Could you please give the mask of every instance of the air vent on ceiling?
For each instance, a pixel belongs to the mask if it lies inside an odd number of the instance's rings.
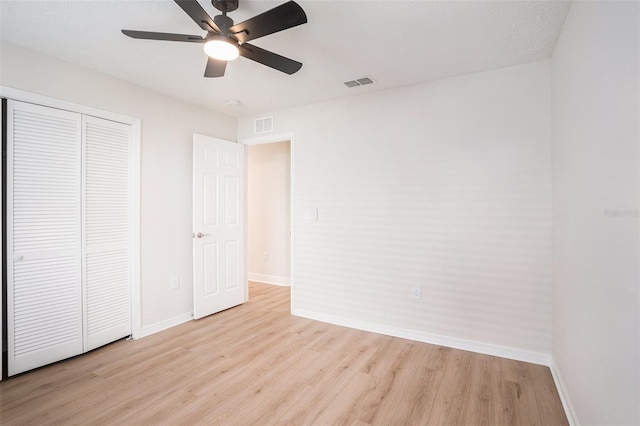
[[[370,77],[364,77],[345,82],[344,83],[347,87],[351,88],[374,83],[374,80]]]
[[[256,134],[265,133],[273,131],[273,116],[268,116],[270,117],[265,117],[259,118],[255,120],[255,132]]]

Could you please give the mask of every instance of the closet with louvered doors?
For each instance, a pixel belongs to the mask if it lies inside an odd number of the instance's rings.
[[[131,334],[131,265],[130,222],[132,201],[130,179],[131,126],[82,114],[9,100],[7,114],[7,333],[8,375],[12,375],[83,353]]]

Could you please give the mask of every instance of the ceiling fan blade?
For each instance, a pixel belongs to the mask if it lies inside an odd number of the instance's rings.
[[[138,39],[159,40],[168,41],[191,42],[199,43],[203,43],[206,41],[203,37],[195,35],[189,35],[177,34],[154,32],[141,31],[129,30],[122,30],[122,33],[130,37]]]
[[[303,64],[275,53],[247,43],[239,45],[240,55],[247,58],[290,75],[300,70]]]
[[[174,0],[193,20],[195,22],[204,30],[210,32],[215,32],[219,33],[221,31],[214,22],[213,20],[200,5],[196,0]]]
[[[307,19],[305,12],[298,4],[292,1],[283,4],[229,28],[229,31],[242,43],[306,23]]]
[[[220,77],[224,76],[225,71],[227,62],[208,57],[206,68],[205,70],[204,77]]]

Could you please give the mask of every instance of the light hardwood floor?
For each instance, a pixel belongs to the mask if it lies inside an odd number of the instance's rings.
[[[0,424],[5,425],[41,424],[116,425],[273,424],[434,425],[567,425],[566,419],[549,370],[545,367],[360,331],[289,316],[289,288],[250,283],[251,300],[245,305],[135,341],[120,341],[87,354],[0,382]]]

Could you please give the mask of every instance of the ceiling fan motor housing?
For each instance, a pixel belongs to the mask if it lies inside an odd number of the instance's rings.
[[[213,18],[214,22],[219,28],[224,35],[228,35],[228,30],[232,25],[233,27],[234,22],[231,18],[225,15],[218,15]]]

